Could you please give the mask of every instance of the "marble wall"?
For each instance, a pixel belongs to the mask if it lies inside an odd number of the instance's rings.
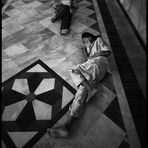
[[[146,44],[146,0],[120,0],[121,5],[122,4],[130,18],[138,32],[142,39],[145,44]]]

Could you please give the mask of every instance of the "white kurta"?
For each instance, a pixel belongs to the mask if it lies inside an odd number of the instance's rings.
[[[100,81],[102,79],[109,69],[109,65],[107,57],[103,56],[99,56],[94,58],[89,59],[85,62],[84,63],[73,66],[73,69],[75,69],[79,68],[81,72],[82,75],[89,81],[97,80]],[[89,56],[91,56],[95,54],[96,53],[100,53],[102,51],[110,51],[109,47],[108,47],[100,37],[98,37],[97,40],[92,43],[92,45],[89,50]],[[78,73],[70,72],[71,77],[76,86],[77,86],[82,82],[84,78],[79,74]]]

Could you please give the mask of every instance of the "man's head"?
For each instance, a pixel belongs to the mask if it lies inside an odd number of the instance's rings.
[[[84,32],[82,35],[82,40],[84,47],[90,47],[92,42],[93,42],[100,36],[96,36],[88,32]]]

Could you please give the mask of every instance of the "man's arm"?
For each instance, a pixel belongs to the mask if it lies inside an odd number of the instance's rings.
[[[96,53],[93,55],[88,57],[90,58],[94,58],[99,56],[103,56],[108,57],[111,53],[110,49],[109,51],[101,51],[100,53]]]

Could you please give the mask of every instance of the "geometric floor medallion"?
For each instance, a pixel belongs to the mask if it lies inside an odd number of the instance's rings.
[[[45,64],[40,60],[38,60],[23,70],[6,81],[2,85],[2,102],[3,106],[2,119],[3,132],[2,135],[3,140],[7,147],[30,147],[39,140],[46,131],[46,128],[51,127],[68,111],[69,106],[74,98],[76,90],[72,87],[64,80]]]

